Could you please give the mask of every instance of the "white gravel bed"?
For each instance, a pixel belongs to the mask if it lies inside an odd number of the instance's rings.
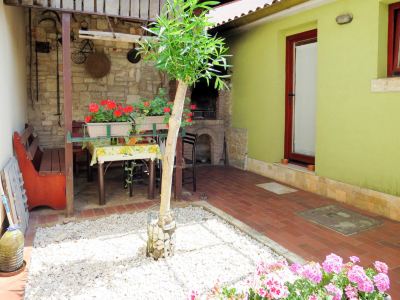
[[[152,299],[187,299],[192,290],[198,290],[200,294],[209,292],[218,281],[220,285],[235,284],[239,286],[254,272],[256,264],[260,261],[275,261],[281,258],[266,246],[259,243],[213,214],[198,207],[174,209],[177,222],[176,241],[176,251],[173,257],[156,261],[145,256],[147,233],[147,212],[128,214],[114,215],[95,220],[64,224],[37,230],[31,257],[31,264],[25,292],[25,299]]]

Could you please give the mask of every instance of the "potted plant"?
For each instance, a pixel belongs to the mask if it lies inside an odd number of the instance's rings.
[[[134,108],[138,116],[134,119],[136,124],[135,129],[138,131],[145,131],[153,129],[153,124],[156,124],[156,129],[167,129],[169,120],[173,106],[173,102],[168,100],[166,91],[162,88],[160,88],[158,93],[154,99],[150,99],[142,98],[138,104]],[[180,127],[184,127],[192,124],[192,118],[193,114],[189,108],[184,108],[183,115],[183,119]],[[191,99],[186,98],[185,102],[188,103]],[[195,109],[193,105],[190,105],[191,109]]]
[[[100,104],[94,103],[89,103],[89,114],[85,118],[85,122],[87,126],[87,130],[90,137],[128,136],[132,128],[132,123],[134,110],[133,106],[118,104],[113,100],[108,99],[100,101]]]

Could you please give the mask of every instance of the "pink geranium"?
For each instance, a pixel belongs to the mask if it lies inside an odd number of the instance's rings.
[[[375,261],[374,266],[376,270],[380,273],[382,273],[387,274],[388,272],[388,267],[386,263],[378,261]]]
[[[303,267],[301,275],[313,282],[317,284],[321,282],[322,278],[322,273],[320,264],[316,263],[309,263]]]
[[[378,273],[380,274],[375,275],[373,279],[375,285],[380,292],[386,292],[390,287],[390,282],[389,278],[386,274],[382,273]]]
[[[343,259],[339,256],[335,254],[331,253],[333,254],[328,255],[325,260],[322,264],[324,271],[328,273],[334,273],[338,274],[341,272],[343,264]]]

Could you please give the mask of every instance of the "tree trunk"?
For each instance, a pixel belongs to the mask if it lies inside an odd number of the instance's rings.
[[[163,158],[163,168],[161,188],[161,198],[160,211],[157,219],[150,213],[148,217],[148,238],[146,255],[157,259],[174,255],[175,243],[175,232],[176,224],[173,216],[170,210],[171,193],[174,164],[177,140],[181,123],[182,116],[186,93],[188,86],[183,82],[179,80],[172,112],[169,122],[169,127],[165,151]]]
[[[160,216],[167,216],[170,211],[170,205],[172,182],[174,163],[176,148],[177,140],[181,123],[182,116],[186,94],[188,86],[187,84],[181,81],[178,81],[178,85],[175,97],[172,113],[169,122],[169,127],[164,157],[163,158],[163,169],[162,174],[161,193]]]

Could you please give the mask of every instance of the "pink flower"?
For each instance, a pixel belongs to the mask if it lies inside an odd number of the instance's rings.
[[[356,256],[350,256],[350,261],[355,264],[356,263],[360,262],[360,258]]]
[[[190,107],[191,110],[195,110],[197,107],[197,105],[195,104],[191,104]]]
[[[357,288],[356,288],[349,284],[345,289],[345,293],[346,295],[349,300],[358,300],[358,292]]]
[[[318,297],[314,294],[312,295],[310,295],[308,299],[309,300],[318,300]]]
[[[383,293],[383,292],[387,291],[390,287],[390,281],[388,276],[384,273],[380,273],[376,275],[373,278],[375,285],[379,291]]]
[[[333,254],[328,255],[322,265],[324,270],[328,273],[335,273],[337,274],[341,272],[343,264],[343,259],[339,256],[335,254],[331,253]]]
[[[301,273],[302,269],[302,266],[301,265],[297,263],[293,263],[290,267],[291,268],[289,268],[291,272],[297,275]]]
[[[289,294],[288,289],[285,285],[285,282],[275,274],[271,273],[273,274],[268,274],[263,284],[268,291],[269,297],[271,297],[267,299],[279,299],[286,298]]]
[[[382,273],[387,274],[388,272],[388,267],[386,263],[378,261],[375,261],[374,266],[376,270],[380,273]]]
[[[259,296],[264,297],[262,298],[267,298],[267,295],[269,298],[269,294],[267,289],[260,287],[262,288],[259,288],[258,292]]]
[[[356,265],[354,265],[348,272],[348,279],[352,282],[357,284],[360,291],[367,292],[371,292],[375,289],[374,288],[372,281],[367,276],[363,267]]]
[[[322,273],[320,264],[316,263],[310,263],[306,265],[305,265],[302,270],[301,275],[315,283],[320,283],[322,279]]]
[[[363,292],[372,293],[375,289],[373,284],[371,280],[367,277],[367,279],[358,284],[358,289]]]
[[[329,283],[329,284],[325,286],[325,288],[327,291],[329,295],[333,296],[332,300],[340,300],[342,298],[342,294],[343,294],[342,290],[336,286],[332,283]]]
[[[199,295],[199,293],[197,291],[193,290],[192,290],[188,298],[188,300],[196,300]]]

